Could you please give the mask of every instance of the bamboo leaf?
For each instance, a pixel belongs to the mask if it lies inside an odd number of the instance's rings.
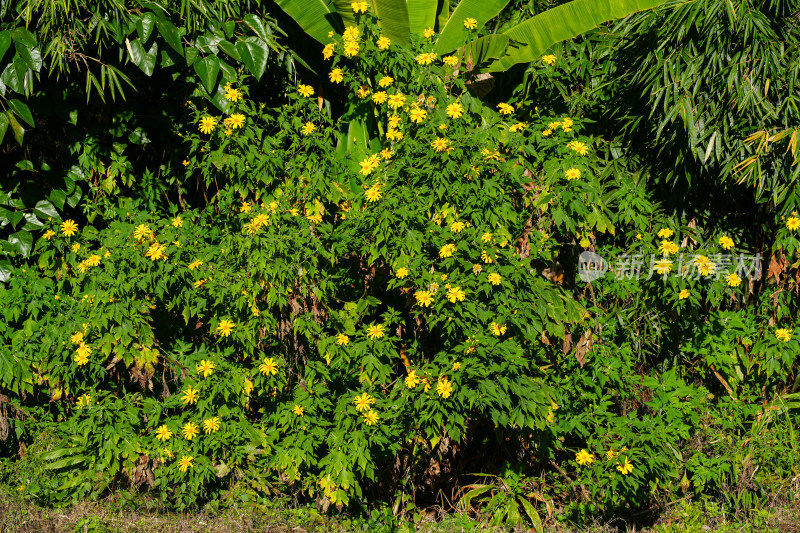
[[[406,46],[410,44],[410,37],[409,14],[407,9],[405,0],[373,0],[373,5],[381,27],[382,33],[394,42]]]
[[[437,8],[439,3],[434,0],[407,0],[407,9],[410,32],[413,34],[421,35],[426,28],[435,28],[437,16]]]
[[[342,18],[329,0],[276,0],[279,7],[292,17],[305,32],[321,43],[326,44],[330,41],[328,33],[332,31],[343,31]]]

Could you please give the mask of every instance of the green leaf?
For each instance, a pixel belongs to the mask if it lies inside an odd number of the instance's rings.
[[[8,49],[12,41],[11,37],[11,33],[7,30],[3,30],[5,31],[0,31],[0,58],[1,60],[5,53]]]
[[[519,500],[522,504],[525,512],[529,518],[533,526],[534,531],[537,533],[543,533],[543,527],[540,516],[537,511],[529,501],[525,497],[520,497]]]
[[[509,43],[509,38],[503,34],[498,35],[496,34],[482,37],[469,43],[464,47],[463,58],[466,64],[466,68],[469,70],[482,64],[490,59],[496,59],[500,58],[504,55]]]
[[[502,34],[519,43],[517,48],[511,49],[505,57],[489,66],[488,71],[503,71],[518,63],[529,62],[537,59],[554,44],[573,38],[592,29],[605,22],[626,16],[632,13],[652,8],[662,4],[665,0],[574,0],[568,3],[557,6],[531,18],[507,30]]]
[[[164,19],[158,19],[156,23],[159,33],[170,47],[183,57],[184,53],[181,43],[180,31],[169,21]]]
[[[16,99],[8,100],[9,105],[17,115],[21,117],[26,123],[32,127],[34,127],[34,123],[33,118],[31,112],[26,104]]]
[[[510,0],[462,0],[452,13],[445,27],[441,30],[441,34],[434,46],[434,51],[440,54],[451,52],[463,44],[470,34],[464,25],[464,19],[473,18],[477,20],[478,28],[482,27],[485,23],[497,15]]]
[[[218,47],[230,57],[236,61],[241,61],[240,55],[235,45],[229,41],[225,40],[221,40],[217,45]]]
[[[409,14],[407,9],[405,0],[373,0],[373,5],[381,27],[382,33],[393,41],[401,45],[408,46],[410,43],[410,31]]]
[[[244,23],[253,30],[258,37],[264,41],[269,41],[269,35],[265,26],[262,20],[257,15],[251,14],[246,14],[243,19]]]
[[[464,509],[469,509],[470,505],[472,499],[490,490],[494,486],[490,485],[470,485],[475,487],[464,495],[460,501],[460,505],[462,505]]]
[[[9,119],[5,113],[0,113],[0,142],[1,144],[9,124]]]
[[[155,25],[156,19],[155,15],[151,12],[147,12],[140,16],[140,17],[136,24],[139,35],[142,42],[146,42],[149,38]]]
[[[10,281],[13,268],[9,260],[0,260],[0,282],[5,282]]]
[[[239,41],[236,46],[242,61],[249,71],[259,80],[264,73],[266,68],[269,49],[266,43],[259,39]]]
[[[209,55],[204,58],[196,60],[194,63],[194,69],[200,78],[204,86],[209,93],[213,93],[216,86],[219,72],[219,61],[217,57],[212,55]]]
[[[9,236],[8,241],[12,248],[19,252],[24,257],[28,257],[33,243],[33,235],[28,231],[19,231]]]
[[[12,37],[15,42],[24,44],[31,48],[36,47],[38,43],[35,35],[26,29],[21,27],[16,27],[12,32]]]
[[[41,200],[36,203],[34,209],[34,213],[43,219],[52,218],[57,219],[61,219],[53,204],[46,200]]]
[[[29,68],[37,72],[41,69],[42,63],[41,53],[36,47],[29,47],[23,43],[17,42],[15,46],[17,53],[23,60],[27,66]]]
[[[341,17],[329,0],[276,0],[278,6],[294,19],[305,32],[322,44],[326,44],[331,41],[327,34],[332,31],[341,32],[344,26]]]
[[[5,85],[9,87],[14,91],[20,94],[24,94],[24,77],[25,71],[22,72],[22,75],[19,75],[16,63],[14,62],[8,64],[0,76],[0,80]]]
[[[435,28],[437,13],[437,6],[438,2],[434,2],[429,0],[407,0],[407,9],[410,32],[417,35],[422,35],[425,29],[430,28]]]
[[[25,129],[16,119],[9,110],[4,114],[6,114],[7,118],[12,129],[12,132],[16,141],[17,141],[20,146],[23,144],[24,136]]]
[[[157,43],[153,42],[151,46],[150,50],[146,51],[140,40],[136,39],[135,41],[130,41],[126,40],[126,45],[132,61],[138,67],[148,76],[152,75],[156,63]]]

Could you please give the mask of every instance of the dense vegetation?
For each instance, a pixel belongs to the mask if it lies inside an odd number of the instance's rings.
[[[541,527],[549,521],[585,522],[613,515],[648,521],[679,499],[710,501],[729,512],[753,509],[790,487],[796,475],[800,282],[798,1],[715,0],[545,4],[537,1],[372,2],[76,2],[19,1],[0,5],[0,244],[0,449],[5,457],[2,480],[43,506],[126,493],[176,509],[259,501],[281,494],[330,514],[377,513],[382,521],[411,519],[421,507],[468,508],[492,523]],[[587,278],[585,258],[604,259],[604,276]]]

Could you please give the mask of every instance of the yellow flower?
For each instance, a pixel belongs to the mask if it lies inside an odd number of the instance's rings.
[[[228,337],[235,326],[235,323],[227,319],[223,319],[217,326],[217,330],[222,337]]]
[[[410,389],[415,389],[416,385],[420,383],[420,379],[416,374],[416,370],[411,370],[408,374],[404,379],[405,385]]]
[[[390,39],[384,36],[380,36],[378,40],[376,42],[377,45],[380,50],[384,50],[388,49],[391,43]]]
[[[190,384],[187,389],[183,394],[182,399],[184,405],[189,405],[196,404],[199,398],[199,392],[196,388],[195,390]]]
[[[361,167],[360,173],[364,175],[368,175],[378,167],[380,163],[380,158],[376,155],[371,155],[359,163]]]
[[[465,291],[458,287],[452,287],[448,289],[447,296],[448,300],[452,303],[456,303],[458,301],[465,301]]]
[[[460,233],[466,226],[466,224],[462,221],[454,221],[450,226],[450,230],[454,232],[455,233]]]
[[[393,152],[389,149],[387,148],[383,150],[380,153],[381,158],[385,160],[389,160],[393,156]]]
[[[265,358],[259,367],[259,372],[264,375],[277,375],[277,362],[272,358]]]
[[[735,243],[734,242],[731,238],[726,235],[725,235],[721,237],[720,238],[718,242],[723,248],[724,249],[728,250],[732,248],[733,247]]]
[[[515,108],[511,105],[507,103],[501,103],[496,106],[497,107],[500,113],[504,115],[509,115],[513,113]]]
[[[304,409],[303,407],[296,404],[295,404],[292,410],[295,415],[298,416],[304,416]]]
[[[151,244],[145,254],[145,256],[150,258],[152,261],[156,261],[160,259],[166,260],[167,258],[166,254],[164,253],[166,249],[166,244],[160,244],[157,242],[153,242],[155,243]]]
[[[370,409],[363,416],[366,424],[370,426],[375,424],[378,422],[379,418],[378,414],[374,410]]]
[[[660,253],[668,255],[677,253],[680,247],[675,243],[667,240],[663,240],[659,246],[659,251]]]
[[[173,435],[173,434],[166,425],[161,425],[156,431],[156,437],[158,440],[165,441],[170,439]]]
[[[80,249],[81,246],[80,243],[75,243],[71,248],[71,249],[73,253],[77,253]]]
[[[329,60],[332,56],[334,52],[335,47],[335,43],[329,43],[324,46],[323,51],[323,56],[325,60]]]
[[[484,263],[489,264],[493,263],[493,258],[484,250],[482,250],[480,256]]]
[[[88,351],[86,349],[82,350],[81,348],[85,348],[83,344],[76,352],[74,359],[75,363],[79,366],[82,366],[88,363],[88,358],[91,352],[89,347],[85,347]]]
[[[300,84],[298,87],[298,92],[301,96],[305,97],[309,97],[313,95],[314,94],[314,90],[312,86],[304,84]]]
[[[204,134],[208,134],[212,132],[215,128],[218,122],[214,117],[209,116],[205,116],[200,120],[199,127],[199,131]]]
[[[565,172],[565,176],[567,180],[571,180],[580,179],[581,175],[581,171],[579,169],[575,168],[571,168],[566,171]]]
[[[487,243],[492,240],[493,234],[490,232],[486,232],[482,235],[481,239],[483,243]]]
[[[740,277],[737,273],[733,273],[728,275],[727,274],[726,278],[728,285],[732,287],[737,287],[741,285],[741,281],[742,281]]]
[[[79,225],[72,220],[72,219],[65,220],[60,226],[63,235],[69,237],[73,236],[77,232]]]
[[[335,68],[329,73],[329,77],[330,81],[337,84],[342,82],[343,80],[343,76],[344,74],[342,69],[340,68]]]
[[[557,59],[555,55],[549,54],[551,55],[546,55],[541,57],[542,61],[548,64],[548,65],[552,65],[556,62],[556,58]]]
[[[553,130],[557,129],[560,125],[561,127],[561,122],[555,121],[557,122],[552,122],[548,124],[548,129]]]
[[[77,407],[82,408],[89,407],[91,402],[91,396],[87,394],[78,397]]]
[[[794,231],[795,230],[799,228],[800,228],[800,218],[799,218],[795,216],[792,216],[787,219],[786,224],[787,229]]]
[[[231,115],[224,120],[224,124],[230,129],[237,129],[242,127],[246,120],[246,116],[240,113],[236,113]]]
[[[452,256],[457,249],[456,244],[451,243],[445,245],[440,249],[439,254],[439,258],[447,258]]]
[[[449,398],[453,390],[453,385],[451,381],[447,379],[448,378],[443,376],[439,378],[436,387],[436,391],[439,396],[443,398]]]
[[[374,405],[376,401],[373,397],[368,394],[369,393],[364,392],[361,396],[356,396],[354,401],[357,411],[362,412],[366,410],[370,410],[370,405]]]
[[[377,104],[382,104],[386,102],[388,97],[387,93],[384,91],[380,91],[373,93],[372,98],[373,102]]]
[[[396,128],[402,123],[402,119],[399,115],[395,114],[394,114],[389,117],[388,123],[387,121],[389,127],[392,128]]]
[[[461,365],[461,363],[459,362],[454,362],[452,366],[453,371],[457,371],[460,369]]]
[[[657,234],[659,238],[666,239],[670,238],[674,233],[672,229],[666,228],[661,228],[663,229],[659,230]]]
[[[384,337],[384,326],[381,324],[375,324],[367,327],[367,334],[368,338],[372,340],[379,339]]]
[[[452,118],[457,119],[463,115],[464,109],[462,105],[456,102],[447,106],[446,111],[447,115]]]
[[[426,119],[427,115],[427,111],[417,107],[415,107],[410,110],[409,115],[412,121],[417,124],[422,123]]]
[[[316,126],[314,123],[310,122],[306,122],[303,126],[301,130],[301,132],[304,136],[312,133],[316,130]]]
[[[500,336],[504,334],[507,330],[507,326],[504,324],[499,324],[495,322],[492,322],[489,329],[492,334],[496,336]]]
[[[437,152],[448,151],[450,147],[450,141],[445,138],[438,137],[431,143],[431,147]]]
[[[778,341],[785,342],[789,342],[792,337],[792,330],[785,328],[780,328],[775,330],[775,335]]]
[[[682,289],[679,294],[678,296],[679,300],[683,300],[689,298],[691,292],[685,289]]]
[[[182,456],[178,463],[178,469],[182,472],[186,472],[188,468],[194,468],[192,463],[193,457],[191,456]]]
[[[668,274],[671,270],[672,266],[672,262],[666,259],[662,259],[655,262],[654,267],[656,271],[659,275]]]
[[[183,227],[183,222],[181,216],[176,216],[178,217],[173,218],[171,222],[172,226],[177,228],[179,227]]]
[[[424,307],[429,307],[433,302],[433,297],[429,291],[421,290],[415,292],[415,298],[418,304]]]
[[[418,55],[415,59],[419,65],[430,65],[435,61],[437,57],[436,53],[431,52],[429,53],[423,53]]]
[[[584,156],[588,154],[589,148],[585,143],[578,141],[572,141],[567,144],[567,148],[575,151]]]
[[[409,270],[405,267],[400,267],[396,272],[396,277],[399,279],[403,279],[409,274]]]
[[[336,344],[340,346],[344,346],[348,344],[349,344],[349,337],[346,335],[341,333],[336,335]]]
[[[353,2],[351,3],[351,7],[354,13],[365,13],[368,8],[368,4],[365,0],[360,2]]]
[[[154,232],[150,229],[148,225],[144,224],[139,224],[135,229],[133,235],[134,238],[139,241],[142,241],[146,239],[151,239],[155,237]]]
[[[360,47],[357,41],[344,41],[344,55],[348,57],[353,57],[357,56],[360,50]]]
[[[459,61],[457,57],[452,55],[450,56],[446,56],[442,58],[443,63],[448,66],[451,67],[456,67]]]
[[[386,88],[390,86],[391,86],[394,81],[393,77],[388,76],[384,76],[379,80],[378,85],[382,88]]]
[[[393,94],[388,97],[388,104],[392,109],[396,109],[405,105],[405,96],[402,92],[398,92]]]
[[[191,164],[189,160],[187,159],[186,159],[182,161],[183,166],[187,167]]]
[[[51,229],[50,229],[46,231],[43,236],[44,239],[49,241],[55,234],[55,233],[56,232]]]
[[[376,184],[371,187],[365,191],[365,197],[368,202],[374,202],[380,200],[382,197],[382,193],[380,189],[380,184]]]
[[[182,433],[185,439],[190,441],[199,434],[199,429],[197,425],[191,422],[189,422],[184,425],[182,429]]]
[[[254,385],[252,381],[248,379],[245,379],[244,382],[243,390],[242,391],[244,395],[249,396],[252,390]]]
[[[363,99],[364,98],[370,94],[369,89],[369,87],[365,85],[361,85],[357,91],[356,94],[359,99]]]
[[[435,35],[435,31],[431,28],[426,28],[423,33],[424,37],[428,39],[429,39]]]
[[[708,257],[703,255],[698,255],[695,259],[693,263],[699,267],[700,274],[704,276],[709,276],[714,273],[716,266]]]
[[[188,269],[191,270],[193,270],[197,268],[203,264],[203,261],[199,260],[195,260],[195,261],[188,265]]]
[[[73,344],[83,344],[84,336],[83,332],[77,332],[72,335],[71,335],[70,339]]]
[[[232,102],[236,102],[242,98],[242,92],[238,89],[227,87],[225,91],[224,97],[228,100]]]
[[[463,23],[465,28],[469,30],[475,30],[477,27],[477,20],[474,18],[469,17],[465,19]]]
[[[360,36],[360,31],[358,27],[352,26],[348,26],[344,31],[343,35],[343,39],[347,41],[353,41],[357,40]]]
[[[633,466],[630,462],[628,458],[626,456],[624,463],[622,464],[618,464],[617,466],[617,470],[621,472],[624,476],[632,472],[633,468]]]
[[[206,434],[210,434],[219,430],[220,428],[220,421],[219,417],[213,417],[205,420],[203,422],[204,431]]]
[[[574,123],[574,122],[571,118],[567,117],[561,121],[562,130],[563,128],[565,132],[566,131],[569,131]]]
[[[576,462],[580,465],[586,465],[592,463],[596,457],[592,454],[588,453],[588,450],[583,449],[576,454]]]
[[[197,374],[202,374],[204,378],[206,378],[211,375],[216,367],[214,363],[208,360],[201,360],[200,364],[196,368]]]
[[[521,131],[527,127],[527,123],[523,122],[519,122],[509,127],[509,132],[515,133],[516,132]]]
[[[496,273],[490,273],[487,278],[489,282],[493,285],[500,285],[502,281],[502,277],[500,274]]]
[[[386,132],[386,137],[390,140],[394,141],[398,141],[402,139],[403,135],[402,131],[401,131],[397,129],[391,128]]]
[[[545,138],[546,137],[550,136],[552,134],[552,130],[548,129],[544,130],[543,129],[542,134]]]

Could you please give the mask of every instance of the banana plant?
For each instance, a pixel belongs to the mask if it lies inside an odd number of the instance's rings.
[[[458,49],[471,51],[474,65],[481,65],[481,71],[493,72],[504,71],[516,64],[534,61],[555,44],[575,37],[592,29],[605,22],[626,16],[632,13],[657,7],[666,0],[574,0],[546,11],[508,28],[502,28],[499,32],[475,39],[464,45],[471,35],[464,25],[464,19],[475,19],[479,28],[499,14],[510,0],[461,0],[451,8],[451,1],[411,0],[370,0],[372,8],[386,36],[399,45],[410,45],[412,34],[421,34],[428,27],[440,33],[433,50],[441,55]],[[277,0],[277,4],[309,35],[324,45],[329,42],[329,32],[341,32],[345,26],[354,25],[354,18],[349,0]]]

